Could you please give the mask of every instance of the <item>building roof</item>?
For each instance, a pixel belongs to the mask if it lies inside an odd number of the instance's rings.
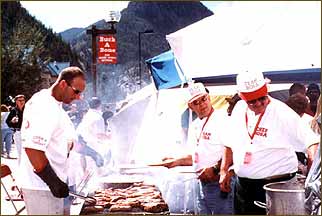
[[[49,69],[51,76],[58,76],[61,71],[65,68],[69,67],[70,66],[70,62],[57,62],[56,61],[48,63],[46,67]]]

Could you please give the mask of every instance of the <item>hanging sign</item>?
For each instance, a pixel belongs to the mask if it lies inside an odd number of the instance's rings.
[[[116,64],[117,62],[117,53],[116,38],[112,35],[105,35],[103,36],[98,36],[98,63],[105,64]]]

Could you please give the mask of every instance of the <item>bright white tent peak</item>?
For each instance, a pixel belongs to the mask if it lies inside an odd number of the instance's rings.
[[[321,67],[321,2],[315,1],[309,2],[231,2],[221,7],[214,11],[215,14],[169,35],[167,35],[167,39],[176,57],[186,76],[192,78],[197,77],[214,76],[230,74],[236,74],[241,71],[252,70],[266,71],[300,69],[315,67]]]

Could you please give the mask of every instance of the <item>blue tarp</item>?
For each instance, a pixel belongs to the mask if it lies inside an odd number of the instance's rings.
[[[179,75],[179,73],[183,74],[182,73],[181,71],[177,69],[176,65],[177,63],[172,50],[163,53],[150,59],[146,60],[147,65],[151,72],[155,85],[158,90],[163,89],[165,89],[175,87],[182,84],[183,81],[181,79]]]

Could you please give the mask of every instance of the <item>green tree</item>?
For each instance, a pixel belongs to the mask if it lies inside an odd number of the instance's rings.
[[[22,18],[17,24],[11,38],[9,39],[7,44],[3,45],[1,55],[1,72],[2,70],[1,83],[2,98],[10,95],[25,94],[27,97],[32,95],[35,91],[39,90],[41,78],[40,79],[41,69],[38,63],[40,54],[44,51],[44,37],[36,26],[32,25]]]

